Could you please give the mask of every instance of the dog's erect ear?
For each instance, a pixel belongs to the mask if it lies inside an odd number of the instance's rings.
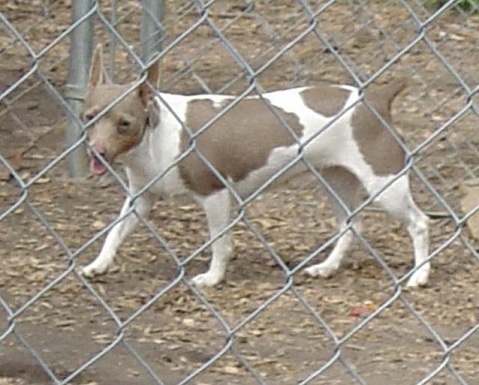
[[[111,83],[111,80],[108,75],[103,65],[103,54],[102,45],[98,44],[95,49],[93,56],[91,65],[88,85],[90,88],[94,88],[100,85],[104,84]]]
[[[153,100],[149,102],[148,107],[148,126],[153,129],[159,125],[160,121],[160,113],[158,104],[154,101]]]
[[[139,86],[138,90],[138,94],[144,105],[147,106],[150,101],[152,100],[155,95],[153,89],[158,89],[159,73],[159,62],[157,61],[150,65],[147,71],[147,77],[145,81]]]

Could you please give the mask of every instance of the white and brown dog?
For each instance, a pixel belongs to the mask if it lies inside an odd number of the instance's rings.
[[[147,191],[132,201],[127,199],[120,214],[122,218],[111,230],[98,257],[81,271],[87,276],[104,273],[112,263],[117,249],[138,222],[137,215],[147,215],[156,196],[168,197],[180,194],[190,194],[205,210],[212,240],[212,260],[208,271],[195,277],[192,281],[198,285],[214,286],[224,279],[227,264],[232,252],[231,236],[225,229],[230,223],[230,202],[233,190],[241,198],[247,197],[281,170],[286,170],[280,178],[284,180],[307,170],[306,164],[313,165],[342,201],[331,199],[343,233],[326,261],[305,269],[310,275],[328,277],[336,271],[355,238],[353,231],[360,232],[360,224],[355,215],[351,220],[350,213],[361,204],[360,193],[361,185],[393,217],[404,223],[413,241],[415,257],[415,270],[408,282],[409,287],[427,284],[430,267],[428,259],[428,219],[417,207],[411,195],[408,176],[404,171],[406,154],[383,122],[391,123],[391,104],[394,98],[405,86],[404,80],[363,92],[355,87],[325,85],[290,89],[246,97],[238,101],[234,96],[216,95],[188,96],[160,93],[155,90],[159,75],[158,65],[154,64],[148,68],[146,81],[138,86],[112,84],[103,68],[101,46],[95,52],[90,73],[88,96],[85,102],[84,119],[89,125],[89,140],[92,171],[96,174],[106,173],[109,164],[122,154],[131,193],[133,197],[155,178],[158,178]]]

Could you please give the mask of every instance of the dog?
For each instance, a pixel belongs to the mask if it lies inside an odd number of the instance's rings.
[[[193,283],[198,286],[215,286],[224,279],[227,263],[232,253],[232,240],[229,232],[231,199],[245,199],[283,171],[276,184],[305,172],[316,170],[329,187],[327,191],[343,234],[325,261],[304,269],[311,276],[330,277],[336,272],[362,227],[357,215],[350,215],[361,203],[361,186],[389,214],[405,226],[412,240],[415,259],[415,269],[406,284],[411,287],[427,285],[430,268],[428,253],[428,218],[416,205],[411,194],[404,150],[385,124],[391,125],[391,103],[408,83],[403,79],[363,91],[355,87],[342,85],[319,85],[251,95],[238,100],[234,96],[209,94],[188,96],[157,92],[159,69],[156,63],[149,65],[144,82],[119,85],[112,82],[104,71],[101,45],[94,50],[83,117],[88,133],[90,163],[92,172],[97,175],[103,175],[117,157],[122,156],[131,195],[136,199],[127,198],[120,213],[120,220],[111,228],[99,256],[81,271],[87,277],[105,273],[113,261],[120,244],[138,223],[138,215],[147,216],[156,197],[168,198],[180,194],[189,194],[202,206],[206,214],[211,240],[212,258],[208,271],[193,278]]]

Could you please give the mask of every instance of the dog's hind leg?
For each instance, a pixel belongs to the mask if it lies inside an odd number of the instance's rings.
[[[376,200],[388,213],[392,217],[400,221],[406,228],[412,240],[414,249],[415,261],[415,271],[408,281],[407,286],[412,287],[423,286],[427,284],[430,268],[430,264],[428,261],[429,254],[428,249],[429,238],[428,233],[428,218],[416,205],[412,197],[410,189],[408,176],[404,175],[397,180],[381,194],[380,194]]]
[[[349,251],[355,240],[355,236],[353,230],[358,234],[361,230],[361,224],[358,216],[350,217],[350,212],[354,211],[359,205],[361,201],[360,192],[361,184],[357,177],[343,167],[332,167],[321,170],[321,174],[334,192],[334,194],[326,190],[334,212],[337,218],[340,232],[344,232],[337,242],[330,254],[323,262],[312,266],[305,270],[308,275],[315,276],[330,277],[337,271],[344,257]],[[341,203],[338,199],[341,199]]]

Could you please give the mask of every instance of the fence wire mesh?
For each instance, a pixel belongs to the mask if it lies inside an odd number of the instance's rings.
[[[214,289],[196,289],[189,279],[205,269],[210,251],[204,214],[189,201],[158,201],[150,218],[139,217],[142,226],[126,242],[108,275],[89,280],[76,273],[78,268],[91,260],[98,252],[124,197],[130,196],[122,171],[97,179],[70,180],[66,175],[68,155],[86,140],[82,135],[70,146],[65,146],[65,127],[71,111],[62,91],[68,71],[69,41],[77,25],[72,20],[72,2],[39,0],[27,2],[1,0],[0,25],[0,384],[336,384],[479,384],[479,345],[478,244],[472,223],[479,204],[474,196],[479,168],[479,152],[476,131],[479,126],[478,93],[479,8],[476,1],[348,0],[166,1],[163,19],[158,28],[162,36],[161,91],[183,94],[222,93],[241,95],[254,81],[258,88],[267,91],[325,81],[366,86],[407,75],[412,82],[394,104],[394,119],[413,158],[412,185],[416,202],[431,215],[431,259],[434,267],[428,288],[406,290],[402,282],[411,272],[412,249],[404,231],[368,204],[361,214],[366,227],[347,264],[330,280],[308,278],[300,272],[305,263],[318,260],[343,233],[337,232],[317,180],[269,192],[241,205],[230,225],[235,241],[235,259],[231,262],[226,282]],[[91,1],[95,41],[103,43],[110,75],[119,83],[135,79],[145,67],[140,40],[141,2]]]

